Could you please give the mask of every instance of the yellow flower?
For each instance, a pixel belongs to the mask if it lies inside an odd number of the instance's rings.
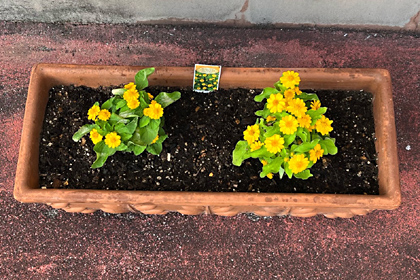
[[[295,98],[297,99],[293,99],[288,102],[287,111],[291,113],[297,117],[301,117],[304,115],[307,110],[307,108],[303,100],[299,98]]]
[[[208,74],[203,74],[203,77],[206,77],[207,75]]]
[[[154,98],[154,96],[152,94],[148,93],[147,93],[150,100]]]
[[[287,156],[285,159],[284,157],[284,162],[288,162],[289,160],[289,158]]]
[[[199,90],[202,88],[198,87],[196,88]]]
[[[332,131],[333,129],[331,125],[331,123],[334,121],[330,120],[323,115],[322,115],[321,119],[318,119],[315,124],[315,129],[323,135],[325,135]]]
[[[305,154],[300,154],[292,157],[289,162],[289,167],[294,174],[300,173],[306,169],[309,163],[309,160],[303,155]]]
[[[315,127],[316,126],[312,125],[308,128],[309,132],[312,132],[313,129],[315,129]]]
[[[268,152],[275,154],[281,151],[284,147],[284,139],[277,134],[273,135],[273,136],[266,138],[264,143],[266,147]]]
[[[299,95],[303,92],[298,88],[300,87],[295,87],[294,90],[296,95]]]
[[[273,116],[268,116],[266,119],[267,122],[275,121],[277,119]]]
[[[98,115],[100,111],[100,107],[97,105],[93,105],[88,111],[88,119],[91,120],[95,120]]]
[[[207,87],[203,87],[203,90],[207,89]]]
[[[312,119],[311,118],[309,115],[305,114],[303,116],[298,118],[297,120],[300,126],[301,127],[309,129],[311,124]]]
[[[159,135],[157,135],[155,139],[150,143],[153,144],[158,141],[159,137]]]
[[[101,120],[106,121],[110,118],[111,114],[107,109],[104,109],[100,110],[100,111],[98,115],[98,118]]]
[[[317,144],[313,149],[309,151],[310,156],[310,160],[314,163],[323,156],[324,152],[323,148],[322,150],[320,144]]]
[[[266,176],[270,179],[274,178],[273,177],[273,174],[272,173],[268,173]]]
[[[216,77],[218,75],[212,74],[212,77]]]
[[[132,82],[130,82],[130,83],[125,85],[124,88],[128,90],[133,89],[135,90],[136,89],[136,85]]]
[[[101,141],[102,141],[103,136],[99,134],[97,130],[96,129],[92,129],[90,132],[90,137],[92,141],[95,145]]]
[[[263,146],[263,143],[259,142],[261,141],[258,141],[254,142],[250,144],[251,152],[255,151],[259,149]]]
[[[278,93],[279,94],[272,94],[267,101],[267,107],[270,111],[272,113],[282,112],[285,108],[285,101],[282,94]]]
[[[260,134],[259,125],[257,124],[251,126],[247,126],[247,129],[243,132],[244,138],[248,143],[250,145],[257,140],[258,140]]]
[[[123,96],[124,100],[126,100],[128,102],[132,100],[140,98],[139,97],[139,93],[135,88],[132,88],[128,89],[128,90],[124,92]]]
[[[311,102],[311,109],[315,111],[319,109],[321,105],[320,101],[319,100],[315,100]]]
[[[115,132],[110,132],[112,133],[108,133],[105,137],[105,143],[108,147],[113,148],[117,148],[121,143],[121,136],[120,136]]]
[[[127,101],[127,106],[131,109],[137,109],[135,108],[139,107],[140,103],[138,99],[132,99]]]
[[[268,164],[269,163],[265,160],[261,160],[261,162],[263,165],[264,166]]]
[[[289,88],[293,88],[299,84],[300,80],[299,73],[292,71],[287,71],[283,73],[282,77],[280,77],[280,81],[285,87]]]
[[[213,82],[214,85],[218,84],[216,83],[218,82]]]
[[[204,82],[204,79],[201,79],[200,82]]]
[[[163,109],[161,105],[154,100],[152,100],[151,103],[147,109],[146,107],[143,111],[143,114],[151,118],[152,119],[158,119],[163,116]]]
[[[295,94],[295,91],[293,89],[289,89],[284,92],[284,96],[286,99],[290,99],[294,98]]]
[[[295,117],[294,117],[290,115],[282,118],[279,123],[280,129],[281,132],[288,135],[293,134],[297,131],[298,126],[298,122]]]

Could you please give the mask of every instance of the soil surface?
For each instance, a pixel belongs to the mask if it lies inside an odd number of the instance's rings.
[[[42,187],[53,188],[174,191],[211,191],[315,193],[364,194],[378,194],[377,172],[374,129],[372,109],[372,94],[361,91],[316,91],[323,106],[329,107],[326,116],[333,121],[333,131],[330,136],[336,139],[339,154],[325,156],[311,168],[312,177],[307,180],[289,179],[285,176],[281,181],[277,175],[271,180],[267,178],[260,179],[261,164],[258,159],[249,159],[239,167],[232,165],[232,153],[237,141],[243,139],[243,132],[247,126],[255,123],[256,117],[253,113],[262,107],[263,103],[254,102],[253,98],[261,90],[237,89],[228,91],[223,89],[212,93],[194,93],[191,88],[180,89],[174,88],[151,88],[147,90],[154,95],[161,91],[171,92],[175,90],[181,90],[182,98],[164,110],[165,124],[164,128],[170,137],[163,143],[163,152],[157,157],[145,152],[139,156],[129,153],[119,152],[109,158],[103,167],[98,169],[89,168],[97,156],[93,151],[93,145],[88,136],[76,143],[72,141],[72,136],[80,127],[88,122],[86,114],[89,108],[98,100],[101,104],[111,96],[111,88],[95,88],[59,86],[51,89],[41,138],[40,153],[40,183]]]

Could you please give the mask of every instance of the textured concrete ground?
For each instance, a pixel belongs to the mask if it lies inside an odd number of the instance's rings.
[[[420,39],[418,35],[406,33],[305,29],[286,30],[276,29],[243,29],[187,26],[71,25],[56,25],[29,23],[0,23],[0,144],[0,279],[420,279],[420,193],[419,154],[420,118],[419,107]],[[39,62],[47,62],[89,64],[191,66],[195,63],[210,63],[241,67],[377,67],[389,69],[392,76],[398,138],[402,195],[402,206],[395,211],[377,211],[364,216],[347,219],[276,217],[261,218],[244,214],[233,217],[203,216],[185,216],[175,213],[160,216],[131,214],[112,215],[99,212],[92,214],[74,214],[37,204],[22,204],[14,200],[12,193],[20,139],[26,94],[31,66]]]

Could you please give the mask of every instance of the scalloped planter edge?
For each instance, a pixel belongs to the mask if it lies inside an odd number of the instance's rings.
[[[147,214],[164,214],[171,211],[175,211],[185,214],[195,215],[203,213],[230,216],[243,212],[250,212],[263,216],[288,215],[306,217],[322,214],[330,218],[342,217],[347,218],[357,215],[364,215],[374,210],[390,210],[399,207],[401,199],[395,125],[390,76],[388,71],[383,69],[364,69],[282,68],[223,68],[220,83],[221,88],[263,88],[274,83],[284,70],[293,70],[299,72],[302,79],[301,88],[348,90],[365,90],[374,94],[373,105],[376,139],[375,145],[378,156],[379,195],[308,194],[296,193],[223,193],[193,192],[118,191],[63,189],[41,189],[38,183],[39,141],[49,90],[53,85],[83,85],[91,87],[117,85],[131,81],[137,71],[146,67],[130,66],[107,66],[52,64],[37,64],[32,69],[25,111],[14,189],[15,200],[26,203],[42,203],[71,212],[91,213],[99,209],[110,213],[141,212]],[[175,86],[188,86],[192,84],[193,67],[156,67],[156,72],[150,78],[150,85]]]

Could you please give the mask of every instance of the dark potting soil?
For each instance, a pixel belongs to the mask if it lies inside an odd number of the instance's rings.
[[[310,169],[314,176],[306,180],[282,178],[276,176],[271,180],[267,178],[260,179],[261,164],[258,159],[248,159],[239,167],[232,165],[232,152],[237,142],[243,139],[243,131],[256,120],[255,111],[261,108],[263,104],[254,102],[253,98],[260,90],[237,89],[233,90],[221,90],[211,93],[194,93],[191,88],[151,88],[147,90],[154,95],[161,91],[171,92],[175,90],[181,90],[182,98],[164,110],[165,124],[164,128],[169,137],[164,143],[162,152],[158,157],[145,152],[139,156],[129,153],[118,152],[109,158],[103,167],[96,169],[89,168],[96,158],[92,143],[87,135],[79,142],[72,142],[72,135],[83,125],[88,123],[86,112],[98,100],[101,104],[111,96],[111,88],[102,88],[94,89],[85,87],[59,86],[51,89],[41,136],[40,155],[40,183],[42,187],[54,188],[173,191],[233,192],[333,193],[342,194],[378,194],[376,155],[374,143],[374,129],[371,94],[363,91],[316,91],[323,106],[329,107],[326,116],[333,121],[333,131],[330,136],[336,139],[339,154],[325,156]]]

